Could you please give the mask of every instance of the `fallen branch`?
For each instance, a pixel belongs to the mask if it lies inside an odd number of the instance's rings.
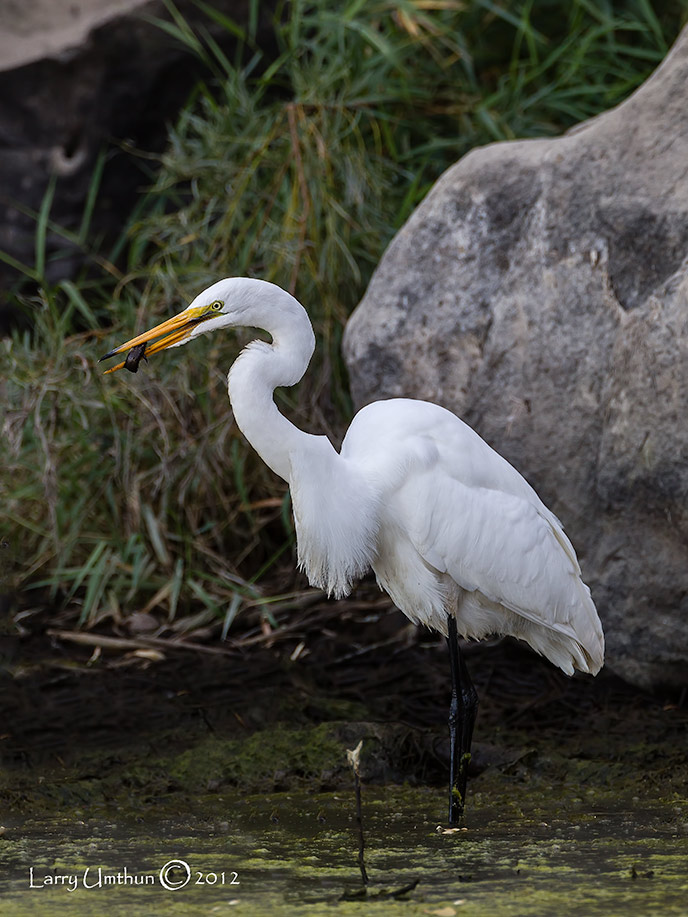
[[[201,644],[180,640],[170,640],[152,637],[122,638],[89,633],[55,630],[49,629],[45,632],[50,636],[70,642],[88,646],[96,646],[108,649],[132,651],[151,648],[168,651],[175,650],[191,651],[214,655],[233,655],[232,649]]]

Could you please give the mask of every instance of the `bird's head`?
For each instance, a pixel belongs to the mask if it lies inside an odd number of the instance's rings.
[[[223,327],[254,324],[248,311],[254,312],[257,302],[269,300],[277,295],[288,296],[276,285],[261,280],[246,278],[226,278],[215,283],[196,296],[188,307],[176,315],[116,347],[101,358],[101,361],[118,354],[129,353],[126,360],[108,369],[107,374],[125,367],[136,373],[141,358],[150,356],[163,350],[184,344],[201,334]]]

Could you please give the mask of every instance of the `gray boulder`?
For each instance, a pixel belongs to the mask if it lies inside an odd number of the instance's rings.
[[[446,172],[391,243],[346,330],[343,348],[357,405],[395,395],[435,400],[456,412],[523,473],[562,520],[576,548],[606,629],[608,666],[629,681],[645,687],[688,684],[688,104],[688,31],[684,31],[661,68],[625,103],[556,139],[502,143],[475,150]]]

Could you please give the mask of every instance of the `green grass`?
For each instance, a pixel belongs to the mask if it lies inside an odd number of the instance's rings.
[[[1,345],[0,394],[4,405],[0,489],[0,536],[12,549],[11,586],[25,588],[26,601],[50,601],[71,623],[119,622],[129,611],[152,610],[171,626],[223,619],[227,628],[240,610],[255,606],[268,615],[270,596],[292,589],[290,548],[293,537],[286,490],[249,450],[233,425],[226,395],[225,372],[246,336],[217,335],[155,360],[137,375],[103,376],[95,361],[105,350],[180,307],[200,289],[221,276],[247,274],[275,281],[293,291],[306,304],[316,327],[319,349],[306,382],[277,396],[283,410],[304,428],[340,434],[351,411],[339,349],[343,326],[389,241],[443,170],[475,145],[514,138],[552,135],[621,101],[661,62],[686,13],[686,2],[462,2],[451,0],[356,0],[339,4],[293,2],[279,9],[275,21],[278,56],[269,60],[256,44],[257,3],[246,31],[206,6],[208,13],[241,39],[234,59],[229,61],[207,32],[193,34],[170,3],[166,30],[205,60],[210,77],[196,88],[174,127],[154,178],[121,239],[107,251],[89,238],[104,158],[98,161],[80,227],[69,234],[49,218],[55,184],[51,181],[36,219],[35,263],[22,266],[1,253],[25,278],[17,297],[28,318],[27,326]],[[47,284],[48,237],[87,254],[87,266],[79,278]]]

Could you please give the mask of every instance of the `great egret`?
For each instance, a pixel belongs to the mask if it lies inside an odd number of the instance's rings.
[[[604,634],[588,588],[583,582],[575,552],[555,515],[549,511],[523,477],[458,417],[434,403],[396,398],[367,405],[355,415],[338,453],[326,436],[304,433],[282,415],[273,401],[274,388],[296,384],[304,375],[316,344],[308,313],[294,297],[270,282],[245,278],[228,278],[209,286],[181,313],[111,350],[103,359],[128,351],[127,359],[107,372],[125,367],[136,372],[141,357],[184,344],[202,334],[232,325],[262,328],[272,336],[272,344],[257,339],[246,346],[228,372],[229,396],[237,425],[267,465],[290,485],[299,561],[311,584],[339,598],[348,594],[355,580],[372,567],[379,584],[412,622],[424,624],[446,635],[450,653],[452,696],[449,720],[451,744],[449,824],[455,824],[463,812],[471,742],[478,700],[459,647],[458,636],[479,639],[491,633],[519,637],[569,675],[576,669],[595,675],[603,664]]]

